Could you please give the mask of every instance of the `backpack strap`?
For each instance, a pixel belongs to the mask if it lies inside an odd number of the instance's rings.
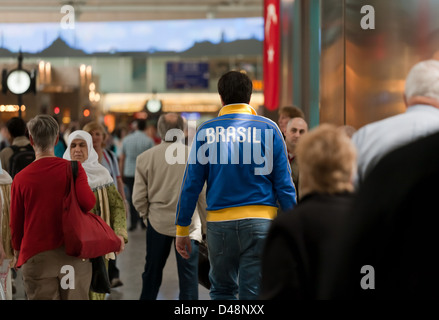
[[[31,144],[30,143],[26,145],[25,148],[29,151],[34,151],[34,150]]]
[[[20,147],[19,147],[15,145],[10,145],[12,146],[8,146],[12,149],[13,153],[14,153],[18,152]]]
[[[34,151],[34,150],[31,144],[26,144],[28,145],[22,146],[12,145],[8,147],[11,148],[14,154],[18,152],[19,151],[21,150],[19,149],[24,149],[28,151]]]

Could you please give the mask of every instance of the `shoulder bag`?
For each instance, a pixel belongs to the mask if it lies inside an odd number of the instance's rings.
[[[203,240],[199,243],[199,252],[198,273],[198,282],[204,287],[208,289],[210,289],[211,285],[209,278],[210,264],[208,255],[208,251],[207,242],[205,238],[205,236],[203,236]]]
[[[72,170],[68,170],[70,179],[70,190],[63,202],[63,215],[62,224],[64,236],[65,250],[66,254],[72,256],[84,259],[89,259],[99,257],[112,252],[116,252],[120,249],[121,241],[110,226],[99,216],[89,212],[83,212],[77,200],[75,188],[75,179],[78,166],[77,161],[71,161]]]

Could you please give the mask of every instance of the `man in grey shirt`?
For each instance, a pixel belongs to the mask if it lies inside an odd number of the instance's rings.
[[[384,155],[395,149],[418,139],[439,131],[439,61],[435,60],[428,60],[416,64],[410,71],[406,79],[404,99],[407,109],[405,113],[399,114],[367,125],[361,128],[354,134],[352,138],[358,153],[358,170],[355,182],[358,188],[365,177]]]
[[[120,168],[123,176],[123,180],[129,191],[127,197],[130,208],[130,224],[129,231],[132,231],[136,229],[138,222],[140,222],[142,229],[146,228],[133,204],[132,199],[137,156],[154,146],[154,141],[145,134],[146,124],[146,120],[142,119],[137,119],[137,127],[135,131],[124,138],[122,146],[122,151],[120,159]]]

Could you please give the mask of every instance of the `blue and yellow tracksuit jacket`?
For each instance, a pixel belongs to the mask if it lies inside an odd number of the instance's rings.
[[[177,236],[189,236],[189,228],[198,197],[206,181],[207,221],[225,221],[252,218],[259,218],[272,219],[277,215],[278,202],[283,210],[292,209],[296,204],[296,193],[291,174],[287,151],[283,137],[276,123],[267,118],[257,115],[253,108],[247,104],[233,104],[222,107],[218,117],[203,123],[198,129],[189,155],[181,188],[176,214]]]

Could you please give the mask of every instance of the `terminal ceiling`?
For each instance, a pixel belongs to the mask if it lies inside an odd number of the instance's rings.
[[[261,17],[263,13],[263,0],[145,0],[72,0],[68,1],[60,0],[0,0],[1,23],[50,22],[58,22],[62,17],[61,8],[65,5],[72,5],[75,10],[75,18],[77,22],[94,21],[129,21],[152,20],[170,20],[191,19],[253,17]]]

